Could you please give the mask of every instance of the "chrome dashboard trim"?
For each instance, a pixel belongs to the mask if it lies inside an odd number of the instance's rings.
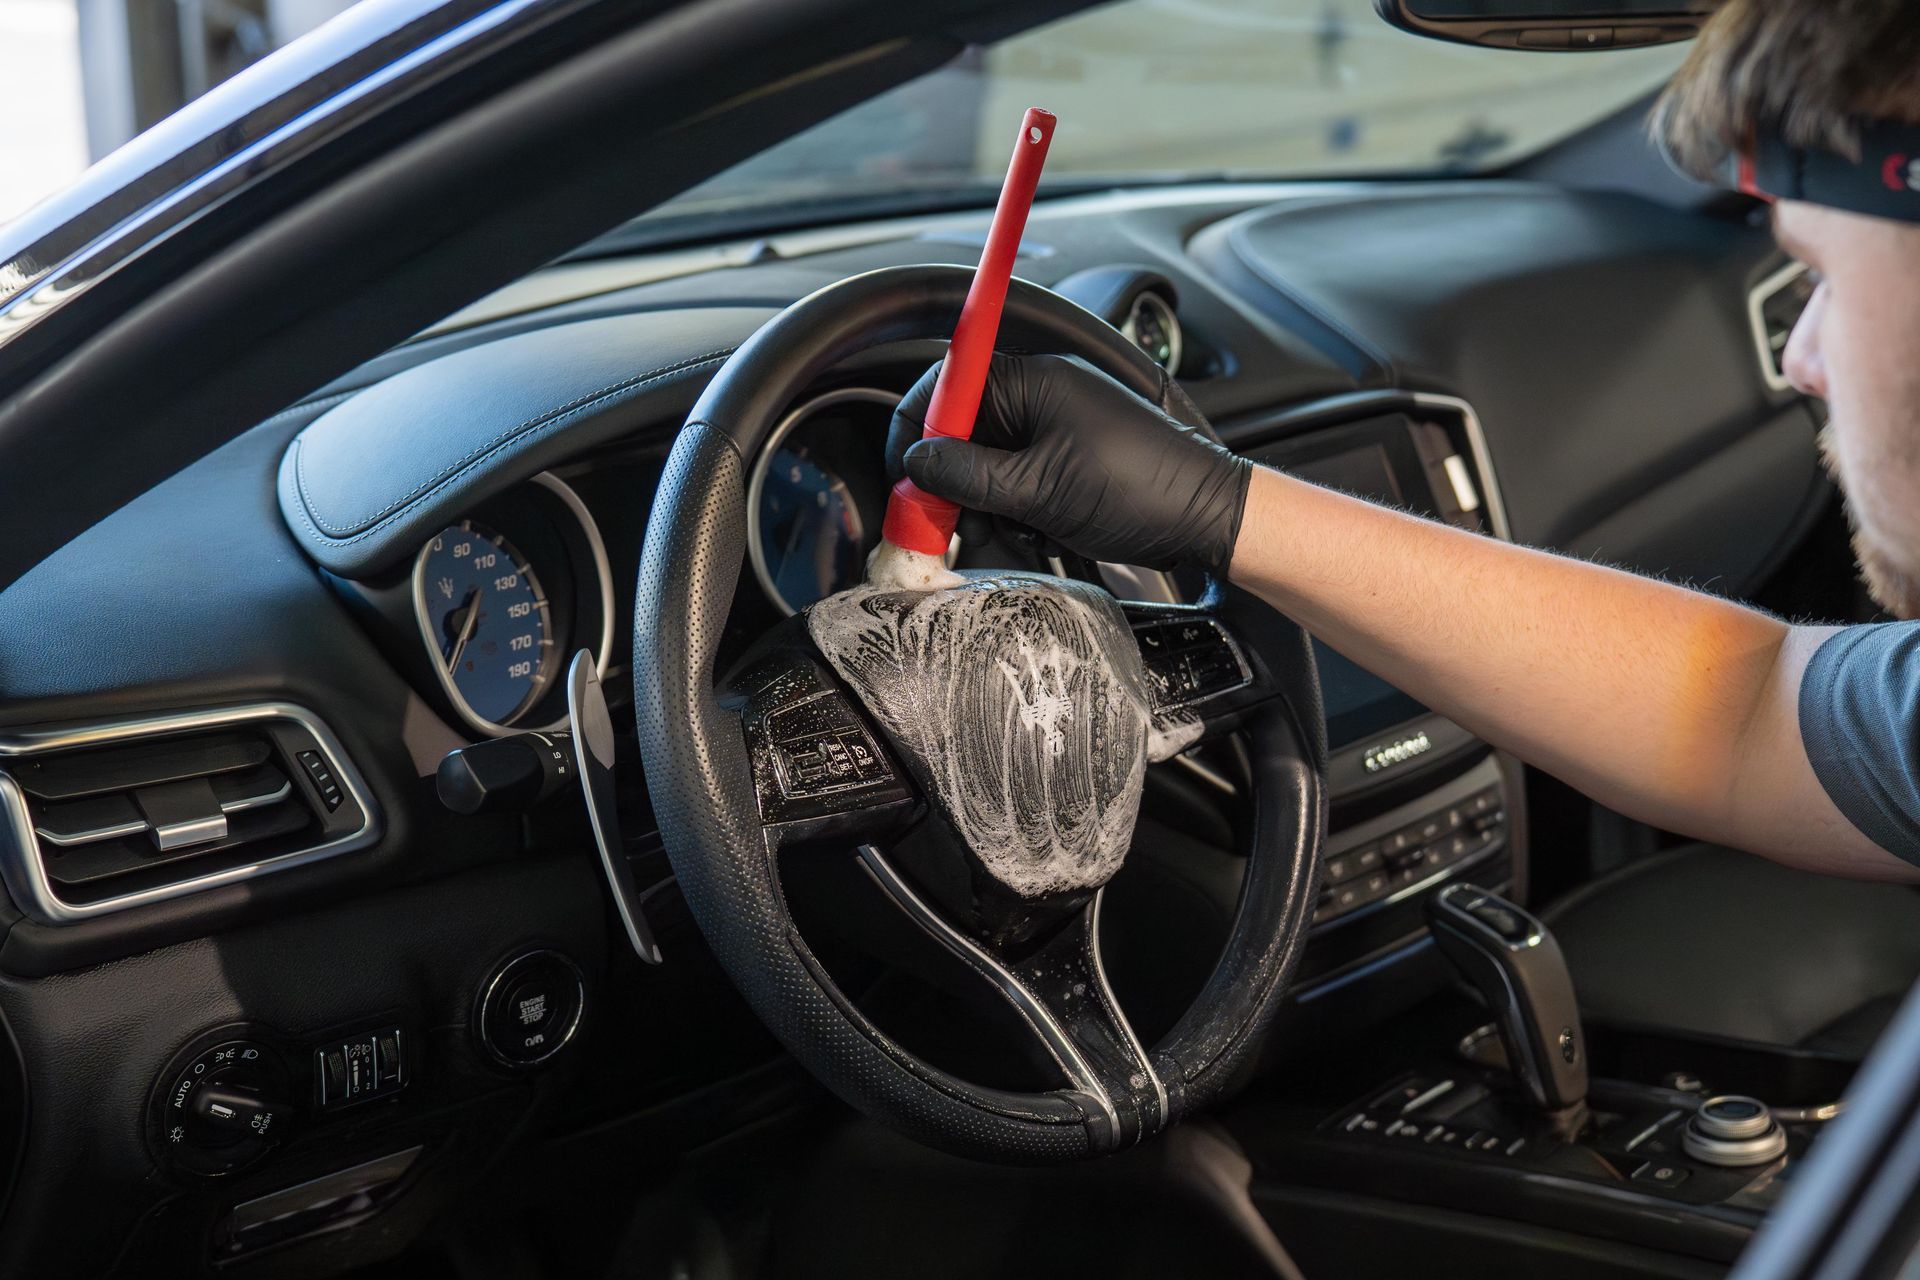
[[[334,734],[313,712],[291,703],[270,702],[45,729],[0,731],[0,877],[17,906],[44,924],[68,924],[169,900],[316,862],[363,848],[377,840],[382,828],[370,791]],[[226,726],[289,721],[307,732],[363,816],[359,828],[319,845],[164,885],[87,903],[68,903],[55,893],[29,815],[25,794],[4,767],[5,760],[31,754],[101,745]]]
[[[431,628],[426,602],[424,572],[433,539],[428,539],[416,554],[411,577],[412,606],[429,664],[436,674],[443,695],[466,727],[487,737],[500,737],[523,732],[557,732],[566,730],[570,719],[564,714],[550,723],[537,726],[495,723],[477,714],[464,698],[439,655],[439,647]],[[591,513],[575,491],[551,472],[540,472],[529,481],[552,492],[576,520],[589,547],[594,575],[597,579],[602,622],[599,642],[594,648],[597,675],[604,677],[614,632],[614,596],[611,567],[604,540]],[[556,646],[549,661],[559,662]]]
[[[1159,310],[1161,323],[1167,334],[1169,355],[1165,361],[1154,360],[1168,372],[1177,375],[1184,354],[1184,332],[1174,307],[1164,296],[1152,289],[1145,289],[1135,296],[1129,307],[1128,315],[1120,326],[1120,332],[1131,342],[1140,347],[1138,328],[1142,312],[1150,307]],[[1152,353],[1148,351],[1149,358],[1153,359]]]
[[[36,835],[45,843],[63,847],[74,847],[152,830],[144,817],[138,820],[66,834],[56,834],[43,827],[35,827]],[[223,814],[242,812],[278,803],[292,793],[292,781],[284,781],[278,789],[258,795],[222,802],[220,806]]]
[[[1767,332],[1764,310],[1766,302],[1807,273],[1809,267],[1798,261],[1792,261],[1763,279],[1750,290],[1747,297],[1747,308],[1749,323],[1764,382],[1772,391],[1781,392],[1792,390],[1792,383],[1784,371],[1784,347],[1778,352],[1774,351]]]
[[[1482,489],[1482,498],[1492,532],[1503,541],[1512,541],[1512,536],[1504,501],[1481,421],[1471,403],[1459,397],[1435,393],[1413,392],[1410,399],[1416,406],[1453,413],[1460,418]]]
[[[776,587],[762,547],[760,513],[760,504],[771,458],[787,436],[817,412],[844,403],[870,403],[893,409],[903,398],[902,394],[871,386],[851,386],[823,393],[795,405],[774,427],[751,464],[746,496],[748,553],[754,574],[764,594],[786,617],[797,613]]]
[[[1372,414],[1420,409],[1448,414],[1459,418],[1482,490],[1481,496],[1492,534],[1504,541],[1513,540],[1504,500],[1481,419],[1471,402],[1453,395],[1388,388],[1380,390],[1343,393],[1289,407],[1283,412],[1230,421],[1220,432],[1229,448],[1239,451],[1238,439],[1243,436],[1278,434],[1342,426]]]

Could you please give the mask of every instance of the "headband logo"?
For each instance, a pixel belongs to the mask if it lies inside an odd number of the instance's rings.
[[[1920,163],[1904,153],[1895,153],[1888,156],[1882,166],[1881,174],[1884,185],[1891,191],[1920,191]]]

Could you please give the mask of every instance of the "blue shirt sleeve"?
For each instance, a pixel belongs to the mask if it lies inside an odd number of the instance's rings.
[[[1802,739],[1814,771],[1837,807],[1857,828],[1885,850],[1920,866],[1920,621],[1852,626],[1832,635],[1814,654],[1802,678],[1798,711]]]

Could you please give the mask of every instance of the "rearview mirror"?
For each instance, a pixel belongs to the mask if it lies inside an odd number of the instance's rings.
[[[1469,44],[1539,51],[1575,52],[1640,47],[1690,39],[1720,0],[1374,0],[1379,14],[1393,25],[1421,36]]]

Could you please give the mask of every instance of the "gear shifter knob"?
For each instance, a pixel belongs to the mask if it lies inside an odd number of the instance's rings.
[[[1492,1009],[1512,1069],[1537,1106],[1559,1114],[1584,1105],[1588,1084],[1584,1036],[1570,975],[1556,940],[1539,920],[1510,901],[1470,884],[1454,884],[1432,894],[1425,900],[1429,925],[1437,945]]]

